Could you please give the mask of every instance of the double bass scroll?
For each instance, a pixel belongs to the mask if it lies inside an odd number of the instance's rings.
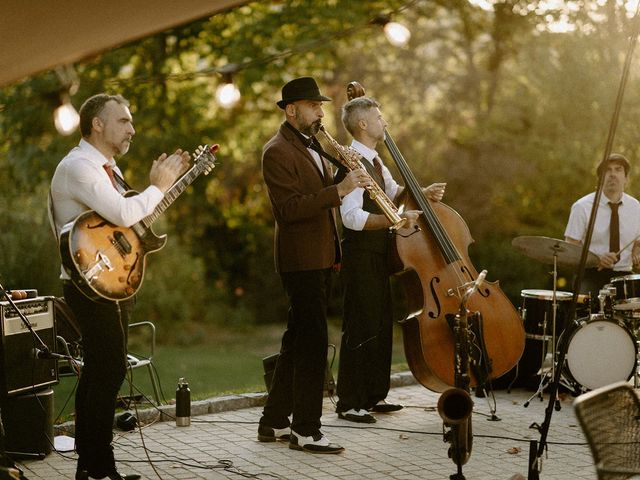
[[[462,293],[479,276],[468,255],[468,247],[473,241],[467,225],[457,212],[443,203],[428,200],[389,132],[385,130],[384,142],[404,179],[406,196],[404,209],[423,211],[418,221],[421,231],[408,237],[395,236],[395,244],[403,269],[399,277],[406,291],[410,312],[407,318],[401,322],[407,362],[415,378],[425,387],[436,392],[442,392],[455,384],[453,364],[456,339],[445,317],[457,313]],[[480,358],[482,368],[488,370],[488,378],[495,378],[509,371],[518,361],[524,349],[525,337],[523,324],[517,311],[496,282],[484,282],[483,287],[474,292],[466,303],[470,312],[479,312],[483,322],[475,329],[484,341],[486,358]],[[349,99],[364,95],[364,89],[358,82],[351,82],[347,89]],[[472,373],[470,387],[478,386],[476,375]]]

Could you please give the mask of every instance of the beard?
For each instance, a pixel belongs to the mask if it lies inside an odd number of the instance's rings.
[[[121,156],[126,154],[130,148],[131,140],[129,139],[130,140],[125,140],[119,143],[114,143],[112,144],[112,148],[114,152],[114,156],[117,155]]]
[[[320,129],[321,125],[321,118],[311,123],[307,123],[303,117],[297,111],[295,118],[299,128],[298,127],[299,131],[303,133],[308,136],[312,136],[318,133]]]

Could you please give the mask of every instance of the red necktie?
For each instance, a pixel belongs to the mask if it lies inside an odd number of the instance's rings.
[[[114,174],[113,169],[110,164],[104,164],[103,167],[108,175],[114,188],[117,190],[117,185]]]

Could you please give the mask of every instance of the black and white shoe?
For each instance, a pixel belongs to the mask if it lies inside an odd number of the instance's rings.
[[[377,419],[364,409],[351,409],[343,412],[338,412],[338,417],[341,419],[353,422],[360,423],[375,423]]]
[[[263,442],[288,441],[290,440],[290,427],[282,428],[275,428],[269,427],[265,425],[260,424],[258,430],[258,441]]]
[[[398,411],[404,408],[404,405],[388,403],[384,400],[382,400],[368,410],[368,411],[379,413],[389,413],[393,412]]]
[[[141,479],[141,475],[135,474],[121,474],[115,469],[109,473],[105,476],[95,477],[96,478],[105,478],[111,480],[137,480]],[[92,480],[94,477],[89,476],[88,472],[82,469],[78,469],[75,476],[75,480]]]
[[[307,452],[319,454],[338,454],[345,450],[343,447],[337,444],[332,443],[321,433],[311,436],[306,437],[298,434],[295,431],[291,430],[291,434],[289,446],[290,449],[306,451]]]

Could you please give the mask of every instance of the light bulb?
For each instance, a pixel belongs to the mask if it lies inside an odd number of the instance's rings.
[[[389,22],[384,25],[384,32],[387,39],[391,44],[398,47],[406,45],[411,37],[411,33],[408,28],[401,24],[396,22]]]
[[[239,89],[232,83],[224,83],[219,86],[216,91],[216,99],[220,106],[226,109],[232,108],[240,99],[241,95]]]
[[[80,118],[78,113],[71,103],[65,102],[54,111],[54,124],[59,133],[66,136],[74,132],[77,128],[80,122]]]

